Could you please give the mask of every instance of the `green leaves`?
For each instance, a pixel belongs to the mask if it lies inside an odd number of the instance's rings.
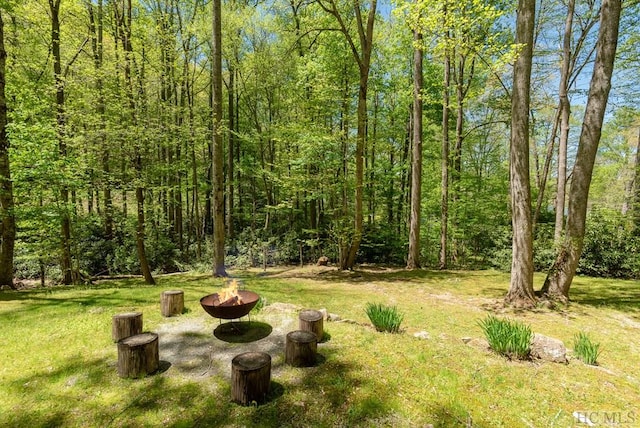
[[[588,335],[582,332],[578,332],[574,337],[574,354],[581,360],[586,364],[591,365],[597,365],[597,360],[600,353],[600,344],[592,342]]]
[[[488,315],[484,320],[478,322],[483,331],[491,349],[499,354],[511,359],[524,359],[528,358],[530,351],[530,346],[533,334],[529,326],[517,321],[513,321],[506,319],[500,319],[492,315]]]
[[[404,317],[397,309],[395,306],[387,306],[380,304],[368,303],[366,307],[366,313],[372,323],[377,331],[383,332],[398,333],[400,330],[400,326]]]

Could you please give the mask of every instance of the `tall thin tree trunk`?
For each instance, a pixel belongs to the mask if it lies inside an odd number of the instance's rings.
[[[147,284],[155,285],[155,281],[152,275],[146,254],[145,241],[145,221],[144,198],[144,190],[142,182],[142,160],[139,145],[134,141],[134,157],[133,161],[137,184],[135,189],[137,221],[136,236],[136,247],[141,270]],[[133,80],[131,67],[133,52],[131,37],[131,29],[132,9],[131,0],[126,0],[120,21],[122,29],[121,33],[123,45],[125,62],[124,71],[125,83],[128,101],[129,113],[131,116],[131,126],[135,129],[138,125],[136,110],[136,104],[134,94]]]
[[[572,173],[571,185],[568,200],[568,212],[566,229],[562,243],[558,250],[556,259],[540,292],[558,300],[567,301],[569,297],[569,291],[583,249],[589,190],[596,156],[601,135],[601,130],[611,85],[611,80],[617,45],[622,0],[603,0],[601,8],[600,25],[596,50],[596,55],[576,158]]]
[[[421,213],[422,155],[422,120],[423,106],[421,93],[423,85],[423,54],[421,45],[423,37],[422,34],[414,30],[414,50],[413,73],[414,92],[413,97],[413,116],[412,169],[411,200],[411,208],[408,257],[406,269],[415,269],[420,268],[420,237]]]
[[[636,235],[640,237],[640,128],[639,128],[637,137],[636,152],[634,164],[634,177],[632,181],[632,194],[630,195],[633,224],[633,228]]]
[[[56,90],[57,133],[59,156],[64,159],[67,155],[66,134],[65,100],[64,79],[62,72],[62,67],[60,47],[60,23],[59,18],[60,4],[60,0],[49,0],[51,16],[51,27],[52,51],[54,66],[54,75]],[[73,277],[70,245],[71,237],[71,230],[69,208],[69,190],[66,184],[62,184],[60,191],[61,215],[61,260],[62,280],[65,285],[73,284]]]
[[[451,79],[450,77],[451,71],[450,55],[446,52],[444,60],[443,108],[442,113],[441,177],[441,217],[440,238],[439,269],[447,269],[448,235],[449,207],[449,170],[450,166],[449,159],[449,149],[450,145],[449,138],[449,113],[450,95],[449,95]]]
[[[565,27],[563,47],[563,58],[559,91],[560,105],[560,119],[561,117],[558,163],[555,224],[554,241],[556,244],[560,244],[564,223],[565,196],[567,163],[567,149],[569,133],[570,107],[570,103],[568,95],[568,86],[571,56],[571,48],[572,28],[575,0],[569,0]]]
[[[234,165],[235,143],[235,91],[235,76],[236,72],[233,64],[230,60],[228,65],[229,71],[228,102],[229,111],[228,113],[229,121],[228,139],[227,158],[227,173],[226,216],[226,237],[233,240],[234,230],[233,218],[234,202]]]
[[[225,236],[224,213],[224,162],[222,116],[222,54],[221,31],[222,22],[221,17],[221,0],[213,0],[213,18],[212,23],[213,27],[212,52],[213,80],[213,132],[212,143],[213,147],[212,162],[213,186],[213,221],[214,225],[213,238],[214,249],[213,276],[227,276],[225,268]]]
[[[94,61],[94,69],[96,73],[96,90],[98,94],[96,104],[96,112],[99,118],[99,125],[97,143],[102,152],[101,156],[104,215],[105,239],[110,240],[113,238],[113,206],[111,194],[110,171],[110,150],[107,144],[106,133],[106,105],[103,84],[102,72],[103,56],[103,0],[98,0],[97,9],[97,13],[94,13],[93,4],[88,1],[87,5],[90,21],[90,32],[92,40],[92,49]]]
[[[0,207],[1,235],[2,241],[0,245],[0,285],[7,285],[15,289],[13,282],[14,250],[16,228],[14,210],[13,188],[11,179],[9,153],[8,154],[9,142],[6,130],[8,122],[7,113],[7,105],[5,93],[6,75],[6,59],[7,55],[4,42],[4,23],[1,9],[0,12]]]
[[[533,49],[533,34],[535,18],[535,0],[519,0],[516,24],[516,38],[515,42],[524,46],[516,61],[514,69],[511,118],[510,169],[510,187],[513,233],[511,279],[510,289],[506,297],[506,302],[518,306],[533,306],[536,300],[533,288],[533,247],[529,166],[529,125],[530,83]]]

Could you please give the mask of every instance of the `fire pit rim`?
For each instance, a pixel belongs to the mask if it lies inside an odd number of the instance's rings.
[[[200,303],[204,310],[210,315],[215,318],[226,319],[238,319],[248,314],[256,305],[259,299],[259,295],[253,291],[245,290],[239,290],[238,293],[244,303],[238,305],[226,306],[215,305],[214,301],[218,300],[218,293],[213,293],[205,296],[200,299]]]

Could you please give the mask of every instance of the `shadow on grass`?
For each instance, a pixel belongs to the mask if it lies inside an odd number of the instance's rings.
[[[606,307],[640,316],[640,282],[629,280],[608,279],[594,278],[582,278],[580,277],[575,279],[570,292],[570,300],[575,303],[599,308]]]
[[[463,279],[473,276],[473,273],[468,271],[447,271],[418,269],[416,270],[409,270],[399,267],[388,267],[367,266],[352,270],[341,270],[331,267],[325,268],[319,271],[313,270],[303,270],[293,268],[285,270],[276,270],[272,272],[263,272],[258,275],[253,275],[249,273],[244,273],[244,275],[251,276],[258,276],[261,278],[302,278],[311,279],[319,281],[328,281],[333,282],[338,281],[353,282],[357,283],[362,282],[374,282],[378,281],[391,282],[406,282],[430,280],[445,280],[453,278]]]

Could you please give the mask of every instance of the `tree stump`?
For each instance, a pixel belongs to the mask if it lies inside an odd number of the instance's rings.
[[[249,405],[253,402],[259,403],[264,401],[269,390],[271,378],[271,355],[261,352],[247,352],[234,357],[232,361],[232,401],[241,405]]]
[[[317,336],[313,333],[309,331],[298,330],[288,333],[286,337],[285,358],[285,363],[295,367],[309,367],[315,365],[316,361],[317,341]]]
[[[142,312],[128,312],[115,315],[112,318],[112,338],[115,343],[122,339],[142,333],[143,322],[142,317]]]
[[[121,378],[133,378],[142,377],[153,373],[157,371],[159,367],[159,359],[158,334],[148,332],[136,335],[123,339],[118,342],[118,373]]]
[[[299,315],[299,329],[315,333],[318,342],[322,342],[324,333],[323,328],[323,316],[320,311],[307,309],[300,312]]]
[[[161,297],[161,312],[164,317],[169,317],[181,314],[184,308],[184,295],[183,291],[179,290],[171,290],[162,292]]]

